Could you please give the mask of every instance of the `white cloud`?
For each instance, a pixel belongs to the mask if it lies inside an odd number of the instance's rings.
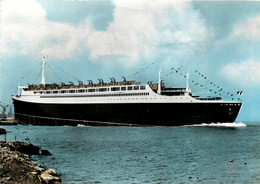
[[[85,49],[89,50],[90,58],[94,60],[102,57],[113,56],[129,61],[133,64],[142,57],[150,57],[156,53],[159,53],[162,45],[175,45],[174,52],[170,47],[166,52],[177,55],[181,53],[191,54],[190,50],[203,49],[203,45],[210,39],[211,35],[200,16],[199,12],[195,11],[189,1],[176,1],[170,0],[160,1],[156,0],[152,1],[145,0],[141,1],[123,1],[119,0],[115,1],[116,8],[114,14],[114,20],[110,25],[106,31],[97,31],[91,24],[87,17],[85,22],[78,25],[72,25],[68,23],[51,22],[46,19],[46,12],[40,4],[35,0],[7,0],[2,2],[2,29],[2,40],[1,42],[2,54],[13,55],[28,55],[40,58],[44,55],[48,55],[52,58],[66,59],[72,57],[79,52],[84,51]],[[165,46],[163,51],[165,53]]]
[[[111,55],[118,56],[126,56],[135,62],[137,60],[142,56],[154,55],[156,53],[161,52],[160,47],[163,45],[174,45],[176,50],[168,49],[170,55],[177,51],[184,52],[187,50],[197,49],[196,46],[201,45],[203,42],[208,40],[211,35],[209,34],[207,29],[203,22],[200,18],[198,12],[194,11],[189,2],[179,1],[123,1],[115,1],[116,5],[114,22],[111,23],[107,31],[103,32],[94,32],[92,36],[88,38],[87,46],[91,51],[91,57],[94,59],[103,56]]]
[[[255,41],[260,41],[260,16],[252,18],[251,18],[241,22],[235,26],[231,35],[229,39],[235,39],[239,38],[244,40]]]
[[[260,61],[253,60],[249,60],[239,63],[230,63],[225,66],[222,70],[222,72],[226,79],[230,80],[238,84],[246,87],[251,86],[260,85]]]
[[[66,23],[49,22],[46,18],[46,12],[43,8],[37,1],[33,0],[28,0],[24,1],[18,0],[7,0],[2,2],[1,3],[2,14],[1,25],[1,54],[14,55],[27,55],[35,57],[41,57],[47,54],[54,58],[69,58],[78,51],[80,41],[80,37],[79,37],[81,29]]]

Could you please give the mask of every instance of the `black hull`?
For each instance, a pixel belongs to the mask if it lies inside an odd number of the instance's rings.
[[[15,117],[18,121],[26,124],[43,125],[73,125],[75,126],[79,124],[92,125],[120,125],[147,126],[145,125],[154,126],[178,126],[205,123],[230,122],[234,122],[242,105],[240,102],[234,103],[235,102],[229,103],[225,102],[219,103],[152,103],[126,104],[42,104],[25,102],[13,99],[14,101],[15,113]]]

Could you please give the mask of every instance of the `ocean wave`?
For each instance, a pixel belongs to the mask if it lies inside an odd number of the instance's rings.
[[[87,127],[87,125],[82,124],[78,124],[77,127]]]
[[[241,122],[230,123],[226,122],[228,123],[212,123],[208,124],[204,123],[200,124],[189,125],[185,125],[185,127],[224,127],[239,128],[245,128],[248,126],[245,123]]]

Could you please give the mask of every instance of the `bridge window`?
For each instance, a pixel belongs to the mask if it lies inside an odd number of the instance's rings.
[[[140,86],[140,90],[145,90],[146,88],[146,86]]]

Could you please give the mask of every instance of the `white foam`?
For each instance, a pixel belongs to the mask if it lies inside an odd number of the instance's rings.
[[[78,124],[77,127],[95,127],[93,126],[81,124]]]
[[[239,128],[246,128],[247,126],[245,123],[241,122],[236,122],[234,123],[214,123],[206,124],[206,123],[191,125],[185,125],[185,127],[224,127]]]
[[[87,125],[82,124],[78,124],[77,127],[87,127]]]

